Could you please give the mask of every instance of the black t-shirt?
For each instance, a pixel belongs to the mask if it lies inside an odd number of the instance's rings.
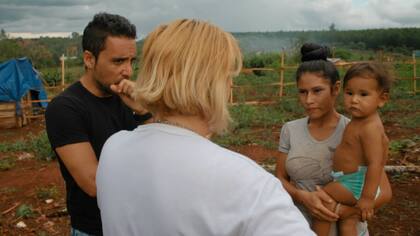
[[[46,120],[47,134],[53,149],[69,144],[84,142],[90,142],[98,160],[103,146],[106,140],[113,134],[122,130],[132,130],[139,124],[149,117],[134,116],[132,111],[125,105],[117,95],[103,98],[97,97],[90,93],[80,82],[76,82],[69,87],[62,93],[53,99],[48,106],[45,116]],[[101,220],[96,198],[93,198],[86,194],[77,184],[66,168],[61,159],[58,158],[61,172],[66,184],[67,198],[67,207],[70,217],[72,227],[90,234],[101,235],[102,231]]]

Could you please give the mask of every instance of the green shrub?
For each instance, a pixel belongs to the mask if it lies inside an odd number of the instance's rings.
[[[6,158],[0,159],[0,171],[4,171],[12,169],[15,165],[15,161],[14,159],[9,157],[10,158]]]
[[[44,187],[36,188],[36,195],[39,199],[44,200],[53,198],[53,199],[57,197],[59,192],[58,188],[56,186],[53,186],[49,187]]]
[[[43,131],[37,136],[33,136],[28,143],[29,149],[28,151],[30,151],[34,152],[36,158],[40,160],[49,161],[54,159],[55,157],[54,153],[51,148],[47,135],[45,131]]]
[[[31,134],[30,133],[27,140],[23,140],[17,141],[13,143],[0,143],[0,152],[6,153],[9,152],[27,152],[34,153],[36,158],[40,160],[49,161],[55,158],[55,156],[51,148],[47,135],[45,131],[36,136]]]
[[[30,205],[23,204],[19,206],[16,211],[16,216],[18,217],[29,218],[34,216],[35,215],[31,205]]]

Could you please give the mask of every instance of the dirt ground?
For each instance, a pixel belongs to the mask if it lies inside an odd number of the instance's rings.
[[[69,219],[66,213],[64,184],[56,161],[48,162],[38,161],[31,155],[27,153],[0,153],[0,158],[16,158],[16,163],[14,167],[8,170],[0,171],[0,235],[68,235],[69,229]],[[374,220],[369,225],[370,235],[420,235],[420,175],[411,173],[389,174],[393,190],[393,198],[392,202],[378,211]],[[29,137],[29,134],[37,134],[45,129],[43,121],[38,120],[20,129],[14,129],[0,130],[0,143],[11,142]],[[257,145],[232,147],[232,149],[248,156],[259,163],[274,163],[277,152]],[[420,165],[420,146],[418,142],[402,152],[391,155],[390,159],[388,164],[399,165]],[[420,129],[405,129],[393,124],[385,124],[388,136],[391,140],[412,137],[415,133],[420,134]],[[28,217],[17,217],[17,210],[24,204],[30,206],[33,214]],[[47,195],[51,200],[42,195],[44,189],[50,189],[51,193]],[[27,226],[21,229],[16,226],[22,221]]]

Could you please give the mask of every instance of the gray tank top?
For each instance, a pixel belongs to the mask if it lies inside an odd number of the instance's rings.
[[[282,127],[280,138],[279,152],[280,151],[288,154],[286,161],[286,170],[292,182],[294,182],[298,188],[310,191],[314,191],[317,184],[322,186],[333,180],[330,175],[332,168],[332,157],[336,147],[341,141],[342,135],[345,127],[349,121],[349,119],[340,114],[340,119],[335,130],[331,136],[324,140],[320,141],[317,140],[312,137],[308,129],[308,117],[288,122]]]

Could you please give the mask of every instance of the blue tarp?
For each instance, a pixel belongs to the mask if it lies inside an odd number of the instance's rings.
[[[47,100],[47,95],[44,88],[41,80],[36,70],[34,69],[30,60],[26,58],[21,58],[19,59],[12,59],[0,64],[0,102],[17,102],[17,113],[20,114],[19,103],[23,96],[30,92],[33,100]],[[39,105],[45,108],[47,106],[47,102],[40,102]]]

